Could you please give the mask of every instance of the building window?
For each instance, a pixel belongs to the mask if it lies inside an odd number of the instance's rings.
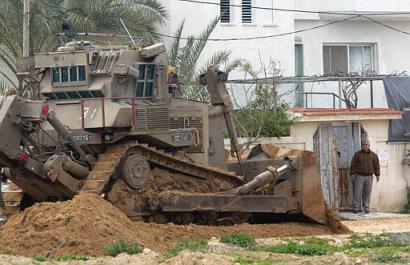
[[[153,88],[155,72],[155,65],[153,64],[142,64],[140,65],[139,66],[139,76],[136,83],[136,97],[152,97],[153,95]]]
[[[55,84],[70,83],[81,82],[86,81],[86,68],[83,64],[83,66],[79,66],[63,67],[52,68],[52,83]]]
[[[275,0],[266,0],[264,1],[264,5],[263,7],[267,9],[263,10],[264,16],[264,24],[267,25],[272,25],[274,24],[273,7],[273,1]]]
[[[242,23],[246,24],[248,23],[252,23],[252,0],[242,0]]]
[[[331,74],[340,73],[338,74],[357,73],[362,74],[370,71],[374,71],[374,45],[350,44],[344,45],[323,45],[323,56],[324,74]]]
[[[229,23],[231,22],[230,5],[230,0],[220,0],[220,19],[221,23]]]

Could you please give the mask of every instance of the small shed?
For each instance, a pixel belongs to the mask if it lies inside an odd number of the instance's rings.
[[[374,210],[384,212],[396,212],[401,210],[407,201],[407,189],[410,178],[410,172],[407,164],[403,162],[407,154],[408,143],[388,143],[389,120],[401,119],[403,112],[394,110],[378,108],[371,108],[367,109],[291,109],[298,118],[297,122],[291,127],[291,135],[282,141],[288,143],[305,143],[305,149],[313,151],[318,155],[318,165],[321,171],[322,183],[324,195],[329,204],[336,208],[342,209],[351,209],[353,204],[353,185],[349,172],[350,162],[355,152],[361,149],[361,139],[368,139],[371,145],[371,149],[378,154],[381,166],[381,178],[379,183],[374,181],[370,208]]]

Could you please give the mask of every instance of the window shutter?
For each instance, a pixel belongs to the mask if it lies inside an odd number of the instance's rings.
[[[252,23],[252,0],[242,0],[242,23]]]
[[[220,0],[220,19],[221,23],[230,23],[230,0]]]

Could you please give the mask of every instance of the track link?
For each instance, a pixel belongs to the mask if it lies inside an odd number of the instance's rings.
[[[105,152],[100,154],[98,159],[89,175],[83,182],[82,188],[78,192],[90,192],[99,194],[103,193],[113,177],[115,177],[121,163],[128,155],[137,154],[143,155],[149,163],[166,169],[172,171],[189,175],[196,178],[205,179],[216,177],[227,179],[236,185],[240,185],[243,181],[241,178],[237,177],[234,173],[226,171],[213,167],[208,167],[185,160],[178,156],[174,156],[172,153],[168,153],[162,150],[159,150],[146,144],[142,144],[135,141],[128,141],[128,142],[110,145]]]

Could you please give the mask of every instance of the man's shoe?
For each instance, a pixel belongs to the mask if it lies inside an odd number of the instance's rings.
[[[355,214],[359,213],[359,210],[353,210],[354,215]]]
[[[371,212],[369,210],[365,210],[365,214],[369,214]]]

